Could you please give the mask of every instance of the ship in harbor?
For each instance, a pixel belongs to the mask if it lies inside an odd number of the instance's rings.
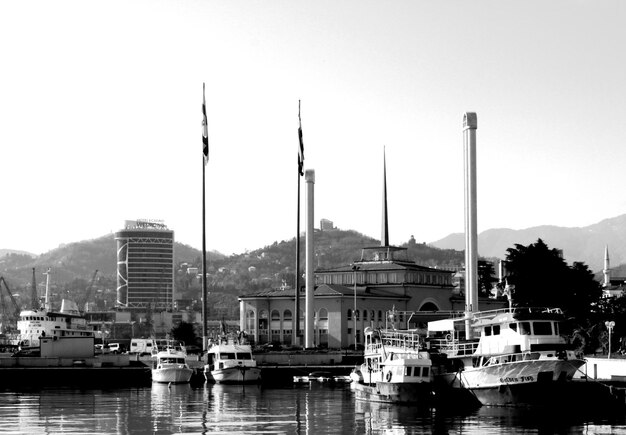
[[[545,405],[564,402],[575,388],[572,379],[584,362],[559,333],[559,323],[563,318],[563,312],[557,308],[527,308],[512,308],[472,313],[470,320],[463,315],[453,318],[429,322],[427,342],[431,353],[436,358],[438,367],[435,379],[437,388],[467,389],[482,405],[517,406]],[[466,339],[465,329],[469,324],[474,338]]]
[[[353,370],[349,377],[353,380],[351,385],[356,399],[377,402],[400,404],[408,404],[429,407],[433,401],[432,378],[432,362],[428,353],[423,347],[423,341],[415,330],[401,331],[386,328],[378,330],[368,327],[365,331],[364,363]]]
[[[19,340],[19,350],[9,357],[0,358],[0,377],[4,385],[82,385],[138,385],[150,382],[150,369],[144,363],[130,360],[127,354],[109,354],[95,355],[95,333],[88,327],[87,320],[79,312],[75,303],[64,299],[59,310],[52,309],[50,302],[50,270],[48,270],[44,303],[40,308],[21,310],[18,322]]]
[[[95,335],[93,330],[88,327],[87,320],[81,315],[75,302],[66,299],[62,300],[61,307],[59,311],[52,310],[50,300],[50,268],[46,273],[46,291],[43,305],[38,308],[21,311],[17,323],[17,328],[19,332],[19,351],[17,356],[41,356],[41,348],[42,340],[49,339],[53,341],[63,342],[63,347],[71,353],[71,348],[76,348],[78,353],[82,353],[79,348],[89,346],[93,352]]]

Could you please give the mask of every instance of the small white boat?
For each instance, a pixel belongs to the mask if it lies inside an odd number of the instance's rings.
[[[210,347],[207,354],[208,362],[204,368],[205,376],[208,382],[237,384],[250,383],[258,383],[261,379],[261,371],[253,357],[250,344],[240,344],[236,339],[228,339]]]
[[[186,362],[186,355],[183,351],[170,347],[168,347],[157,354],[152,370],[152,378],[153,382],[166,383],[186,383],[190,382],[193,371]]]

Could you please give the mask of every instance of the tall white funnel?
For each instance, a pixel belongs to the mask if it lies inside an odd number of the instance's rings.
[[[465,271],[466,311],[466,339],[472,339],[469,319],[472,313],[479,310],[478,303],[478,263],[477,259],[478,252],[477,243],[478,239],[477,232],[477,188],[476,165],[476,141],[477,119],[476,113],[470,112],[465,112],[463,119],[464,164],[465,182],[465,205],[464,209],[465,221]]]
[[[305,348],[310,348],[314,347],[314,263],[314,196],[315,170],[305,170],[306,194],[306,245],[305,274],[306,278],[305,303]]]

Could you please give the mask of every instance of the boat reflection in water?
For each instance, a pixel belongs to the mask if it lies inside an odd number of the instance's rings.
[[[498,433],[626,433],[626,417],[623,413],[616,416],[588,418],[578,413],[542,413],[524,408],[486,407],[464,413],[453,410],[426,409],[417,411],[413,406],[355,401],[348,384],[332,387],[326,383],[316,383],[314,388],[289,387],[281,388],[265,388],[255,385],[227,385],[205,384],[195,387],[191,384],[168,385],[153,383],[150,387],[103,389],[65,388],[25,389],[20,391],[0,390],[0,433],[160,433],[296,433],[304,435],[315,435],[323,433],[379,434],[384,433],[454,433],[473,434]]]

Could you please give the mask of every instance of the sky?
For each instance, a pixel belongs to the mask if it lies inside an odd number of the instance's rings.
[[[315,228],[323,217],[341,228],[381,239],[383,157],[386,153],[390,244],[402,245],[413,235],[418,242],[432,242],[464,229],[462,117],[467,111],[477,112],[478,231],[494,228],[522,229],[545,224],[572,227],[585,226],[626,213],[626,50],[626,4],[620,0],[374,1],[370,0],[82,1],[8,1],[0,3],[0,98],[1,194],[0,248],[24,250],[40,255],[63,244],[100,237],[123,228],[124,220],[159,219],[175,232],[176,241],[202,248],[202,86],[205,82],[210,154],[206,168],[207,249],[233,255],[294,238],[296,233],[298,106],[300,100],[306,170],[315,170]],[[301,226],[304,230],[305,181],[303,176]]]

